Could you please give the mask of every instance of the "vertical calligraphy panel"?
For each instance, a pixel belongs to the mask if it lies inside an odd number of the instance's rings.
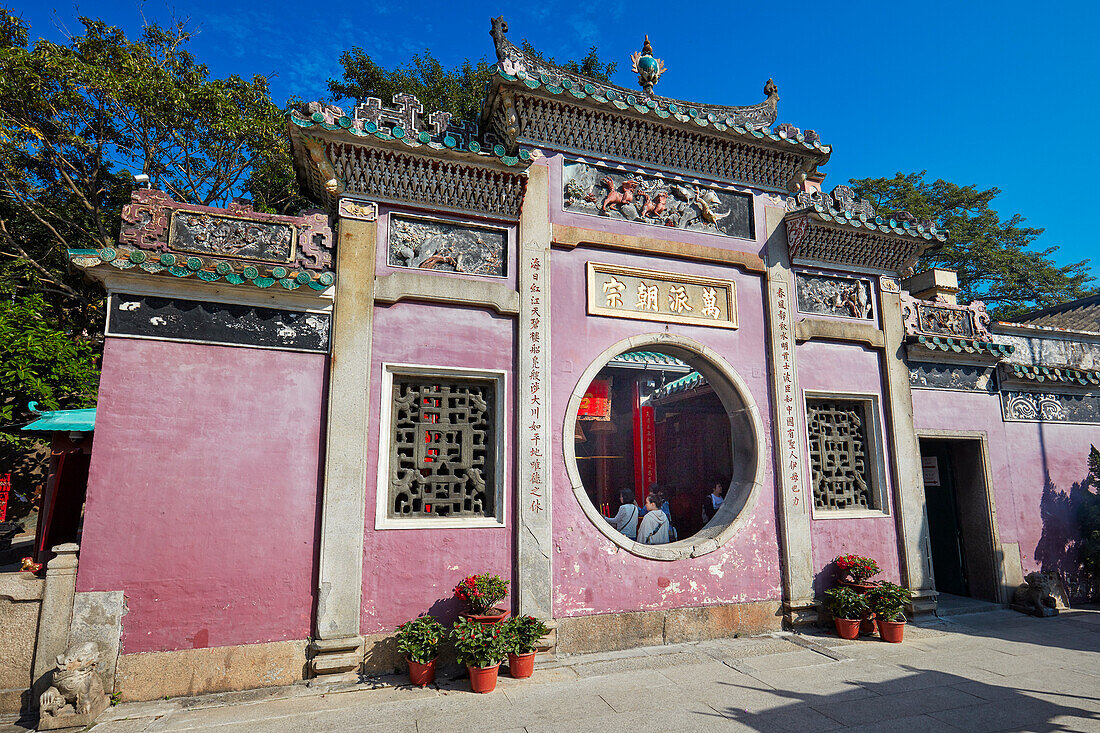
[[[549,171],[546,165],[534,164],[530,169],[519,228],[518,284],[520,299],[518,330],[516,425],[517,462],[517,589],[519,612],[545,619],[552,618],[551,593],[551,482],[550,461],[552,441],[550,435],[550,266]]]
[[[781,208],[766,207],[767,245],[767,306],[768,340],[771,358],[773,443],[776,487],[779,495],[781,544],[783,552],[785,607],[792,623],[808,622],[815,613],[811,543],[808,483],[801,446],[804,427],[795,356],[794,321],[795,295]]]

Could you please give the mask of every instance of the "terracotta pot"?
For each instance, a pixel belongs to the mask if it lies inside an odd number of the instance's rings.
[[[509,616],[509,611],[505,609],[493,608],[490,613],[481,615],[470,613],[461,613],[462,618],[468,618],[484,625],[494,625],[502,622]]]
[[[509,669],[512,677],[517,678],[527,678],[532,676],[534,669],[534,659],[537,653],[533,651],[532,652],[518,655],[509,653],[508,658]]]
[[[902,643],[903,639],[905,623],[904,621],[900,622],[888,621],[880,617],[877,621],[880,635],[884,641],[892,643]]]
[[[853,640],[858,637],[861,623],[861,619],[850,619],[834,618],[834,621],[838,635],[844,639]]]
[[[500,663],[491,667],[484,668],[467,665],[472,690],[476,693],[488,693],[493,691],[496,686]]]
[[[873,583],[859,583],[847,580],[848,579],[842,579],[838,581],[838,585],[844,586],[855,590],[861,594],[865,594],[877,585]]]
[[[873,612],[862,618],[860,621],[859,633],[862,635],[874,635],[875,631],[875,615]]]
[[[436,659],[433,659],[429,662],[425,664],[418,663],[411,659],[406,658],[408,666],[410,680],[411,684],[421,687],[424,687],[434,682]]]

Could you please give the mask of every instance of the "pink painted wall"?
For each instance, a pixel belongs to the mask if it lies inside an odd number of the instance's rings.
[[[987,439],[999,538],[1002,543],[1019,542],[1023,572],[1054,569],[1072,571],[1073,560],[1065,550],[1067,541],[1077,537],[1072,510],[1066,499],[1074,484],[1078,484],[1088,475],[1087,459],[1091,443],[1100,447],[1100,426],[1062,423],[1003,422],[999,396],[978,393],[914,389],[913,394],[915,424],[918,430],[951,430],[984,432]]]
[[[878,351],[855,344],[845,344],[816,340],[799,344],[796,349],[800,386],[803,391],[821,391],[831,393],[859,393],[873,395],[878,403],[880,421],[875,427],[883,444],[888,516],[837,519],[820,512],[812,513],[811,528],[812,559],[815,570],[815,591],[819,594],[834,585],[835,575],[830,563],[837,555],[850,552],[874,558],[884,572],[876,578],[899,582],[899,555],[893,503],[893,475],[890,467],[891,451],[884,422],[885,408],[883,401],[882,362]],[[808,468],[810,456],[803,437],[803,452]]]
[[[490,572],[512,579],[513,527],[512,436],[514,321],[488,311],[402,301],[387,307],[375,307],[369,450],[367,474],[363,593],[360,625],[364,634],[392,631],[396,625],[429,611],[446,623],[461,610],[451,590],[467,574]],[[506,400],[504,491],[506,526],[462,529],[374,529],[378,485],[379,413],[382,366],[385,362],[506,371],[505,393],[499,397]]]
[[[123,619],[122,648],[127,653],[231,645],[306,638],[310,635],[322,460],[323,401],[327,360],[325,355],[108,337],[105,345],[77,584],[78,591],[125,591],[129,612]]]
[[[764,481],[747,524],[722,548],[698,558],[666,562],[637,557],[606,539],[586,517],[571,489],[564,465],[561,427],[564,423],[567,402],[582,373],[609,345],[633,335],[658,332],[673,333],[694,339],[722,355],[744,379],[763,420],[762,451],[771,441],[761,277],[737,269],[579,248],[571,251],[552,250],[551,264],[554,317],[552,328],[552,383],[551,387],[553,451],[553,601],[555,617],[779,599],[782,593],[776,523],[775,491],[770,456],[766,459]],[[585,264],[588,260],[733,279],[737,284],[739,329],[733,330],[657,323],[586,315]]]

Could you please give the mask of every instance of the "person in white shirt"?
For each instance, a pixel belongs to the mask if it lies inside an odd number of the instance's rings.
[[[638,528],[637,541],[643,544],[665,544],[669,542],[669,522],[668,518],[658,505],[658,497],[650,493],[646,499],[646,512]]]
[[[637,532],[639,516],[639,509],[634,500],[633,492],[628,489],[621,489],[620,494],[621,504],[615,516],[608,520],[611,525],[630,539],[637,539]]]

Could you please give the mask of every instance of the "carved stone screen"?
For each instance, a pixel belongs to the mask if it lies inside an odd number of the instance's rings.
[[[495,424],[495,381],[489,380],[442,378],[394,374],[393,384],[389,468],[389,497],[388,516],[392,518],[442,518],[493,517],[496,505],[497,428]]]
[[[471,226],[450,222],[390,215],[390,226],[388,264],[392,267],[402,267],[501,277],[506,274],[505,253],[507,235],[505,230]]]
[[[867,431],[868,407],[866,402],[853,400],[807,399],[807,420],[814,504],[816,509],[874,509],[873,493]]]

